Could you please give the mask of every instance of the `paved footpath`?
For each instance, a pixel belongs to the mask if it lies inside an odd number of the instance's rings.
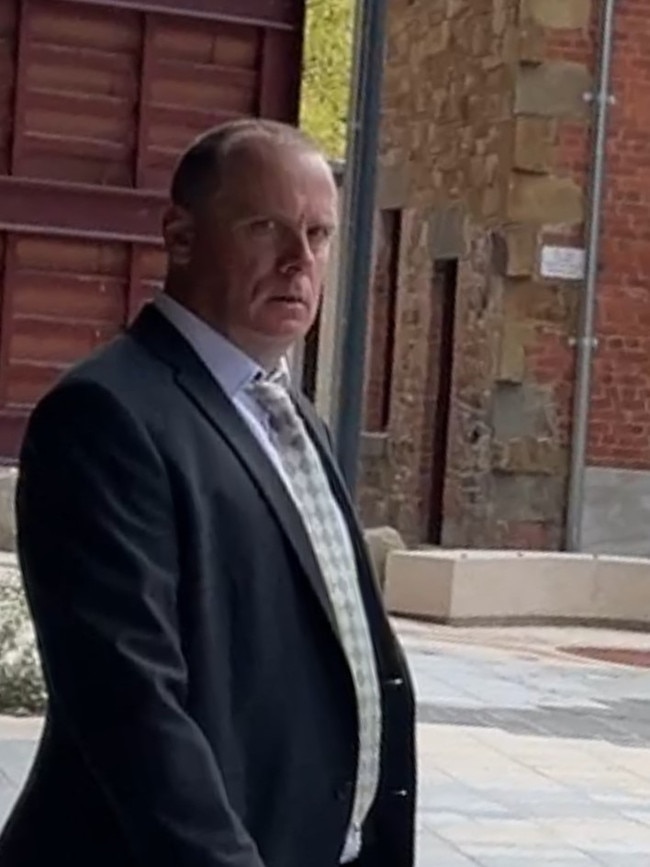
[[[594,661],[565,652],[567,647],[585,646],[650,651],[650,636],[593,630],[525,629],[453,629],[402,622],[398,623],[418,688],[420,781],[418,828],[418,867],[532,867],[538,865],[574,867],[650,867],[650,669]],[[40,721],[0,719],[0,825],[29,766]]]

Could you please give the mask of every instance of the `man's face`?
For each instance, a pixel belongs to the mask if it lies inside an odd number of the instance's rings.
[[[264,141],[252,141],[242,145],[227,161],[227,175],[217,194],[204,213],[194,220],[191,269],[200,314],[234,343],[262,363],[273,363],[298,339],[306,334],[316,318],[337,217],[337,192],[331,171],[323,158],[314,154]]]

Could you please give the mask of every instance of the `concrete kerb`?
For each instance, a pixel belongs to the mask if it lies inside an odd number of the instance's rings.
[[[406,545],[397,530],[389,526],[382,526],[366,529],[364,534],[367,547],[381,591],[384,591],[386,576],[386,565],[390,552],[406,550]]]
[[[531,624],[604,625],[645,630],[650,629],[650,559],[544,552],[433,549],[416,551],[397,551],[389,555],[386,570],[386,605],[392,614],[452,624]]]

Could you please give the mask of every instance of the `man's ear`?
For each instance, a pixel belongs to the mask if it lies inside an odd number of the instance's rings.
[[[190,212],[176,205],[171,205],[164,214],[162,229],[165,245],[169,258],[170,266],[178,268],[188,267],[192,257],[195,235],[194,219]]]

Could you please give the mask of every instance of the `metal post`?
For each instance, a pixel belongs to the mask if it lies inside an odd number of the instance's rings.
[[[371,277],[376,175],[379,141],[382,75],[384,58],[387,0],[358,0],[356,15],[354,64],[344,199],[344,215],[342,231],[342,303],[340,309],[341,342],[337,367],[339,393],[335,409],[334,436],[340,465],[352,494],[356,487],[362,417],[369,287]]]
[[[585,287],[581,304],[579,330],[577,341],[577,368],[573,410],[573,422],[566,531],[566,548],[570,551],[581,551],[586,458],[589,424],[589,409],[593,353],[596,345],[595,328],[596,299],[600,258],[601,223],[606,161],[608,110],[611,103],[610,84],[614,36],[614,24],[616,0],[604,0],[601,24],[601,37],[598,92],[592,98],[594,102],[595,129],[592,166],[586,264],[587,270]]]

